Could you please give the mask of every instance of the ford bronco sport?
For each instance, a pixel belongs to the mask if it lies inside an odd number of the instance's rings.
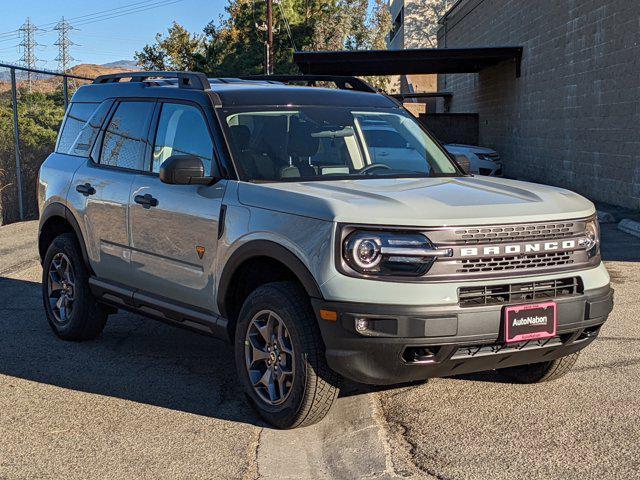
[[[43,268],[43,299],[49,325],[61,339],[78,341],[98,337],[109,315],[123,309],[230,340],[233,344],[238,376],[250,400],[266,420],[281,428],[309,425],[323,418],[336,398],[342,377],[365,384],[388,385],[492,369],[515,382],[541,382],[561,376],[574,364],[580,351],[594,340],[613,306],[613,293],[600,255],[599,232],[593,204],[568,190],[518,181],[469,175],[400,104],[355,78],[340,77],[288,79],[209,79],[202,74],[185,72],[137,72],[104,76],[77,90],[69,106],[55,150],[42,165],[39,180],[39,247]],[[376,131],[392,132],[410,154],[385,156],[384,138],[374,138]],[[326,87],[309,86],[317,80]]]

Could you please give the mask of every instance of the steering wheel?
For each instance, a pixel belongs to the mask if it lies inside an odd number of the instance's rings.
[[[390,169],[392,168],[385,164],[372,164],[365,167],[358,172],[358,173],[363,174],[367,174],[376,169],[380,168],[388,170],[392,170]]]

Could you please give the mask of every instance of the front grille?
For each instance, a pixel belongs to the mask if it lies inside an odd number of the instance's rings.
[[[580,277],[568,277],[564,278],[543,281],[485,286],[465,287],[459,288],[459,306],[464,307],[474,307],[478,306],[517,303],[539,300],[545,300],[582,294],[583,288]]]
[[[555,223],[513,225],[463,228],[454,230],[454,234],[455,240],[465,244],[476,244],[486,242],[500,242],[521,241],[536,240],[557,239],[569,236],[574,230],[575,222],[559,222]]]
[[[531,269],[569,265],[573,263],[572,252],[557,252],[555,253],[545,253],[510,256],[504,256],[484,258],[466,259],[462,260],[457,271],[459,273],[496,272],[523,269]]]

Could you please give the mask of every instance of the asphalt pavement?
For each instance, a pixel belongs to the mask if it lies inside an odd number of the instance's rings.
[[[57,340],[46,323],[40,297],[41,268],[37,260],[35,221],[0,227],[0,471],[0,479],[154,479],[389,478],[637,478],[640,455],[640,352],[640,325],[637,321],[640,241],[608,226],[604,229],[604,249],[616,294],[616,307],[600,338],[583,353],[572,374],[546,385],[509,385],[491,373],[432,380],[422,385],[375,392],[349,385],[327,418],[317,426],[284,432],[267,428],[249,408],[236,383],[230,348],[222,342],[126,313],[111,316],[102,336],[93,342],[73,343]]]
[[[597,340],[585,349],[571,372],[558,380],[538,385],[514,385],[506,383],[494,372],[431,380],[422,386],[388,391],[380,395],[390,432],[395,470],[442,479],[623,479],[640,478],[640,323],[637,318],[640,307],[640,240],[616,230],[614,224],[603,227],[603,252],[615,291],[615,308]]]

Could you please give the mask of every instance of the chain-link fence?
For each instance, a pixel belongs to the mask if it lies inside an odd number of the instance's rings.
[[[57,135],[68,102],[75,89],[91,79],[41,70],[34,70],[7,64],[0,64],[0,225],[22,220],[37,218],[38,214],[36,193],[38,172],[41,164],[54,149]]]

